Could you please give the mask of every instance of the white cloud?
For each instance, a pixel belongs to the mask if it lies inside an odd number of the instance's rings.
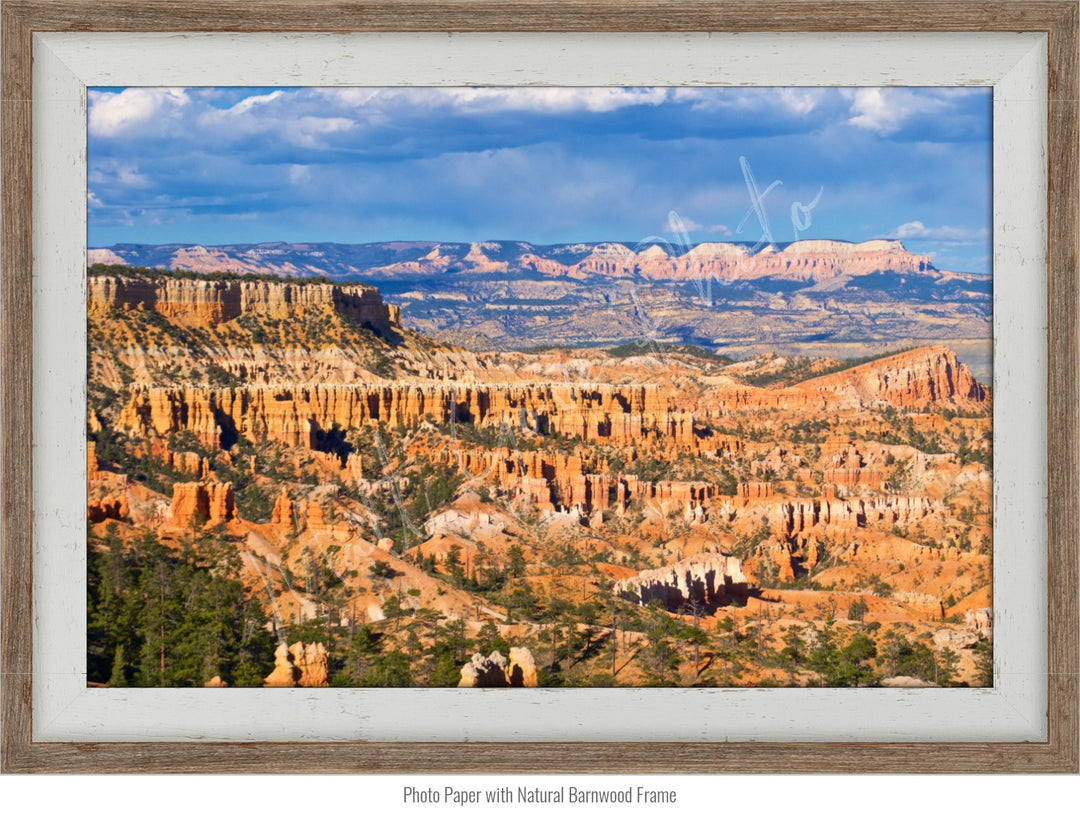
[[[385,93],[385,89],[360,87],[345,87],[341,88],[318,88],[314,91],[317,96],[345,106],[352,107],[367,105],[373,99],[381,93]]]
[[[279,99],[283,96],[284,92],[279,89],[268,94],[252,96],[242,100],[228,109],[228,112],[236,115],[247,113],[253,108],[258,106],[267,105]]]
[[[900,130],[909,119],[916,115],[941,112],[947,107],[947,103],[940,95],[914,91],[902,88],[858,88],[854,93],[850,110],[851,116],[847,123],[859,128],[876,132],[882,135],[890,135]]]
[[[669,97],[669,91],[664,88],[643,88],[593,87],[589,88],[555,87],[545,88],[523,87],[505,87],[477,88],[401,88],[381,89],[359,88],[322,88],[317,93],[348,107],[363,106],[369,108],[412,106],[427,108],[451,108],[459,111],[475,113],[506,111],[532,111],[544,113],[560,113],[580,111],[607,112],[634,105],[659,105]]]
[[[718,234],[731,235],[731,230],[727,225],[723,224],[704,225],[691,218],[683,216],[678,216],[678,222],[674,224],[670,216],[660,229],[662,232],[671,233],[678,233],[684,230],[686,233],[703,232],[714,234]]]
[[[309,165],[294,164],[289,167],[288,173],[289,181],[294,185],[301,185],[310,182],[311,178],[311,169]]]
[[[989,230],[985,228],[971,228],[948,226],[928,227],[918,220],[899,225],[894,231],[894,237],[898,239],[909,239],[932,240],[953,243],[971,243],[986,239],[989,235]]]
[[[336,134],[352,130],[355,126],[355,122],[349,119],[338,117],[323,117],[305,116],[284,124],[287,140],[302,147],[321,147],[322,143],[319,137]]]
[[[149,178],[138,170],[136,166],[130,162],[115,160],[103,160],[97,163],[96,167],[88,172],[88,182],[92,184],[126,188],[127,189],[146,189],[152,186]]]
[[[356,120],[336,114],[340,111],[324,109],[315,114],[306,114],[304,91],[298,94],[274,91],[268,94],[247,97],[228,108],[204,107],[195,118],[195,126],[213,132],[220,138],[228,140],[240,140],[246,137],[265,136],[269,143],[279,141],[295,146],[312,149],[326,148],[325,137],[353,130],[357,125]]]
[[[704,226],[691,218],[681,216],[677,216],[677,220],[669,215],[669,219],[660,229],[674,232],[681,231],[692,232],[705,230]]]
[[[92,92],[88,93],[88,130],[92,136],[111,137],[150,121],[159,116],[166,115],[186,106],[189,100],[184,89],[162,88],[128,88],[118,93]]]
[[[769,111],[779,108],[796,116],[805,116],[811,113],[831,95],[836,93],[835,89],[825,88],[773,88],[748,90],[736,88],[721,92],[712,87],[681,87],[673,90],[671,97],[676,102],[688,103],[695,111]]]
[[[745,110],[760,107],[760,101],[755,97],[735,91],[718,93],[715,89],[703,87],[681,87],[673,89],[672,98],[675,102],[689,104],[694,111],[714,111],[738,109]]]
[[[828,89],[818,88],[780,88],[777,93],[781,102],[792,112],[799,115],[806,115],[813,111],[826,95]]]

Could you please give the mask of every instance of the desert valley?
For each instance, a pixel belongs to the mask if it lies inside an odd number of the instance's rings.
[[[992,395],[990,391],[990,279],[939,270],[895,241],[813,242],[756,252],[739,244],[702,244],[685,251],[614,243],[541,248],[521,243],[223,247],[114,247],[91,251],[88,281],[88,673],[91,684],[153,686],[978,686],[992,683]]]

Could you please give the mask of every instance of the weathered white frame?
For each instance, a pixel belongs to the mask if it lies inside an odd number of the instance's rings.
[[[928,741],[1017,742],[1047,739],[1046,489],[1046,37],[1034,34],[355,34],[34,34],[34,425],[34,451],[34,741],[689,741]],[[109,85],[230,85],[404,85],[519,84],[566,85],[990,85],[994,87],[994,269],[995,309],[995,688],[923,690],[689,689],[524,690],[510,693],[445,690],[149,690],[85,688],[85,469],[85,382],[85,87]]]

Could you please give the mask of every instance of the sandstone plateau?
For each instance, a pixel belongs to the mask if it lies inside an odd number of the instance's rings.
[[[314,283],[296,284],[241,280],[143,279],[121,276],[91,275],[88,279],[87,304],[91,315],[129,309],[152,310],[181,326],[212,326],[249,314],[272,319],[302,319],[312,311],[327,309],[378,330],[400,327],[400,309],[384,304],[378,290],[369,286],[338,286]]]
[[[983,381],[989,380],[992,300],[990,277],[935,269],[929,256],[914,254],[897,241],[873,240],[860,243],[820,240],[756,247],[733,243],[679,244],[658,239],[640,244],[605,242],[540,246],[518,241],[447,243],[427,241],[362,244],[273,244],[217,246],[120,246],[89,250],[90,261],[241,275],[279,274],[298,279],[316,275],[379,286],[402,308],[402,326],[471,351],[494,351],[552,345],[574,348],[690,343],[736,357],[772,352],[788,356],[860,355],[916,346],[949,345]]]
[[[619,243],[571,244],[542,247],[515,241],[476,242],[467,244],[422,242],[360,245],[282,244],[208,247],[196,246],[118,246],[88,250],[88,263],[150,265],[197,272],[268,273],[296,276],[322,275],[379,278],[453,273],[498,274],[525,270],[555,277],[634,277],[668,281],[713,279],[724,282],[772,277],[788,280],[819,282],[842,276],[859,276],[883,271],[940,276],[929,256],[912,254],[896,240],[872,240],[857,244],[826,240],[804,240],[778,248],[769,244],[755,252],[744,244],[706,243],[677,248],[656,243],[634,247]]]
[[[342,269],[299,264],[299,250],[281,247],[172,249],[175,267],[233,272],[208,278],[134,269],[96,269],[89,282],[88,517],[92,555],[107,559],[94,586],[138,585],[139,546],[164,546],[176,574],[235,575],[233,607],[249,615],[236,636],[208,635],[189,681],[192,686],[452,686],[473,687],[648,685],[988,684],[992,637],[992,393],[948,343],[927,343],[862,360],[749,353],[735,360],[690,346],[468,351],[411,331],[408,317],[372,286],[243,277],[273,261],[291,274]],[[808,242],[751,254],[739,244],[702,244],[675,256],[660,246],[584,245],[559,249],[481,244],[369,246],[365,269],[390,274],[496,275],[527,265],[540,278],[686,281],[703,272],[726,284],[767,279],[814,287],[884,273],[968,285],[891,241],[862,243]],[[193,648],[190,637],[173,658],[164,644],[180,622],[146,632],[137,665],[124,647],[90,644],[94,682],[155,682]],[[874,652],[844,673],[828,648],[865,639]],[[137,246],[97,260],[136,260]],[[347,252],[327,250],[328,263],[345,263]]]

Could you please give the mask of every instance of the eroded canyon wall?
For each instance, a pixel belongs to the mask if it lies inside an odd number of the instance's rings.
[[[875,272],[922,273],[933,269],[930,256],[911,253],[899,241],[877,240],[854,244],[837,241],[816,240],[796,242],[779,251],[770,245],[754,254],[744,245],[725,243],[702,243],[680,255],[655,244],[638,252],[622,244],[600,244],[587,256],[576,263],[567,265],[554,259],[530,253],[522,256],[520,262],[523,268],[551,276],[583,279],[590,276],[629,278],[637,275],[654,280],[692,281],[709,279],[724,282],[770,278],[809,282],[820,282],[844,275],[863,275]]]
[[[300,284],[259,280],[197,280],[178,278],[149,279],[109,275],[91,275],[88,279],[88,308],[92,316],[111,309],[140,309],[153,310],[182,326],[212,326],[249,314],[276,319],[300,318],[315,310],[329,310],[378,330],[400,329],[400,308],[385,304],[378,289],[361,285],[340,286],[331,284],[311,283]]]
[[[736,599],[745,599],[748,591],[748,581],[737,558],[719,554],[704,554],[688,558],[671,565],[643,571],[634,576],[616,582],[613,591],[626,599],[645,605],[654,600],[660,600],[668,610],[681,611],[689,604],[697,604],[700,610],[724,605]]]

